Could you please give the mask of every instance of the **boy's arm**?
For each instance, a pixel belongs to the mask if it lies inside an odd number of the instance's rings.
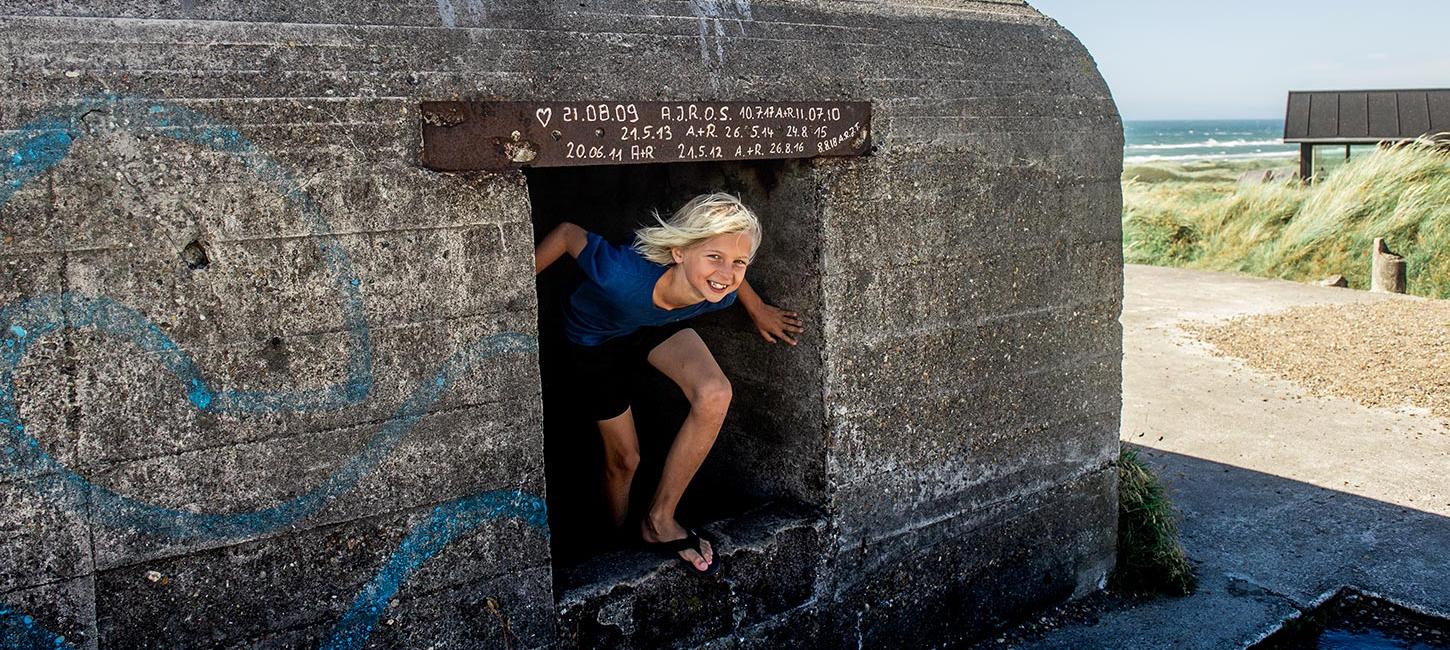
[[[584,229],[570,222],[563,222],[557,226],[544,237],[535,248],[535,275],[539,274],[560,258],[566,252],[575,258],[579,256],[588,243],[587,234]]]
[[[798,343],[792,335],[798,335],[804,331],[804,325],[796,312],[785,310],[765,303],[749,284],[747,280],[743,280],[737,292],[737,299],[750,316],[760,335],[768,342],[774,344],[779,339],[793,346]]]

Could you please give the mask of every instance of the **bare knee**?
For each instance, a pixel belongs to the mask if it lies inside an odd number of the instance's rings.
[[[640,453],[636,450],[610,450],[606,455],[606,470],[611,476],[622,477],[632,477],[641,462]]]
[[[733,391],[730,381],[723,375],[718,375],[702,382],[696,386],[690,398],[692,409],[706,415],[723,418],[728,409],[733,396]]]

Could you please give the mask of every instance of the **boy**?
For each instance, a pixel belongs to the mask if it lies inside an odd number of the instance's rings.
[[[699,336],[682,321],[730,306],[739,297],[762,337],[771,344],[781,339],[792,345],[804,326],[796,314],[764,303],[744,279],[763,234],[757,217],[733,195],[717,193],[695,197],[666,221],[637,230],[631,246],[616,246],[572,223],[561,223],[540,241],[535,251],[535,272],[540,273],[567,252],[576,259],[586,279],[570,296],[565,312],[565,334],[569,341],[576,381],[591,417],[597,422],[605,448],[605,492],[614,525],[622,528],[626,518],[630,486],[639,462],[638,441],[628,397],[628,373],[642,358],[676,383],[690,401],[690,412],[667,453],[659,485],[641,522],[640,535],[645,543],[677,555],[697,571],[713,573],[718,567],[711,544],[673,518],[681,496],[714,444],[731,400],[731,385]]]

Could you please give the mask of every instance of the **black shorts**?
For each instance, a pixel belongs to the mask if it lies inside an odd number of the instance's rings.
[[[595,421],[609,420],[622,414],[630,407],[631,393],[642,375],[650,370],[647,357],[653,349],[675,334],[688,328],[681,323],[662,326],[642,328],[629,334],[607,340],[596,346],[585,346],[569,343],[573,380],[574,394],[581,403],[586,415]]]

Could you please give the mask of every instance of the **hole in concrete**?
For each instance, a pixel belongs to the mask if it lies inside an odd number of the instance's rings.
[[[744,162],[526,169],[536,237],[541,238],[562,221],[571,221],[617,244],[631,241],[634,229],[650,222],[652,209],[666,217],[691,197],[716,189],[736,193],[762,217],[764,243],[747,277],[768,302],[799,311],[809,320],[817,315],[819,244],[793,230],[815,233],[815,209],[809,164],[795,161]],[[706,525],[772,501],[819,507],[824,501],[824,416],[809,409],[788,408],[820,383],[820,356],[806,344],[794,349],[772,348],[759,338],[742,308],[737,306],[691,321],[731,380],[735,397],[718,441],[687,492],[677,515],[687,524]],[[614,547],[635,545],[634,524],[627,524],[623,540],[613,536],[601,495],[603,453],[596,425],[579,413],[570,391],[568,350],[562,327],[564,301],[583,276],[567,256],[538,278],[540,357],[543,388],[546,470],[553,556],[562,593],[576,574],[600,575],[599,571],[578,571],[588,559]],[[688,411],[688,403],[678,388],[663,375],[649,368],[631,392],[642,457],[632,492],[631,516],[647,511],[668,447]]]
[[[1343,589],[1314,609],[1284,623],[1280,628],[1258,643],[1252,646],[1250,650],[1291,650],[1325,648],[1362,649],[1403,649],[1424,650],[1450,648],[1450,620],[1428,615],[1352,589]]]
[[[200,240],[194,240],[188,244],[184,248],[181,255],[182,259],[189,269],[194,270],[201,270],[206,269],[209,265],[209,258],[205,248]]]
[[[260,354],[266,363],[269,370],[276,371],[286,371],[289,359],[289,352],[282,337],[278,336],[272,336],[267,342]]]

